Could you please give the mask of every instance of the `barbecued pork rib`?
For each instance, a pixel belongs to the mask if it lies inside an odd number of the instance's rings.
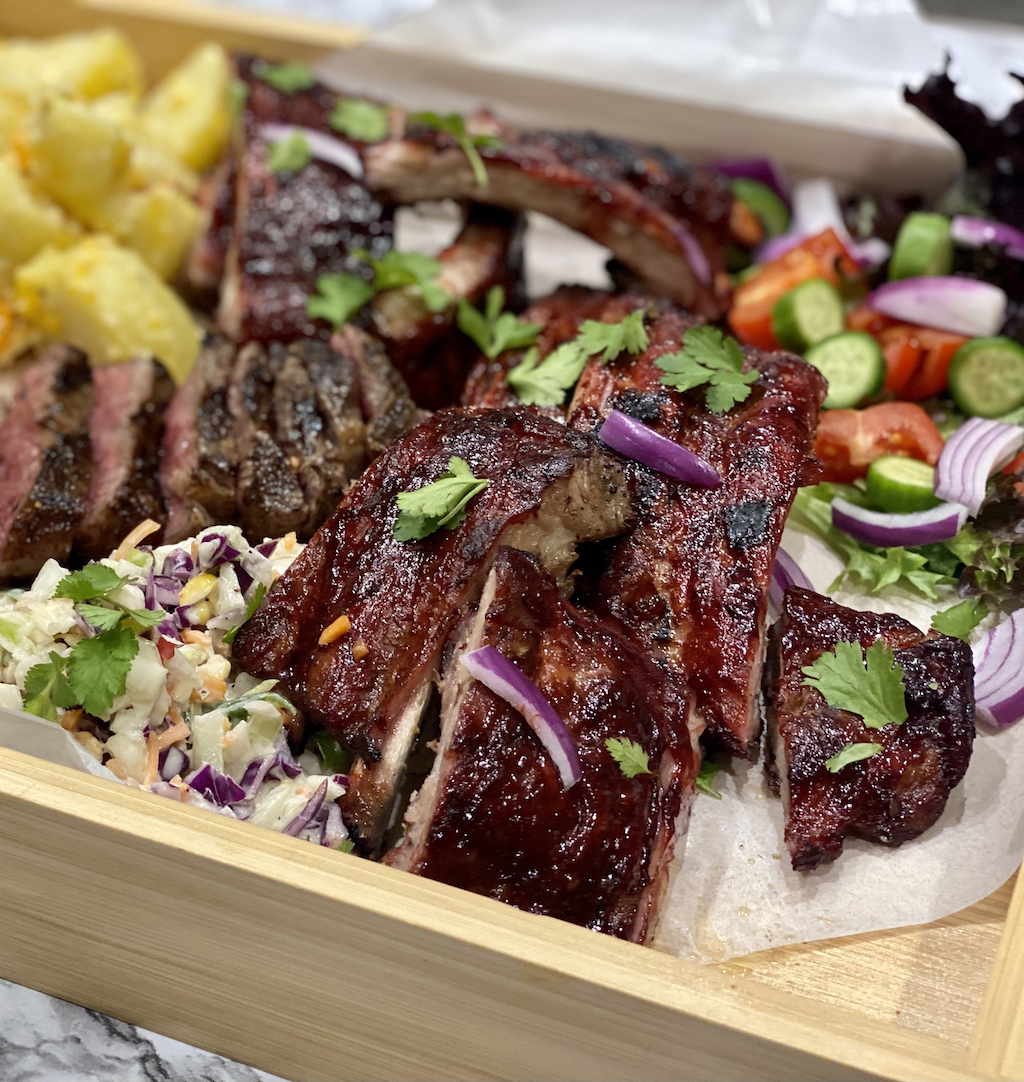
[[[125,362],[96,368],[92,374],[94,393],[89,427],[92,453],[92,477],[85,503],[85,512],[76,532],[74,549],[83,562],[107,557],[120,539],[146,518],[166,525],[166,505],[159,481],[160,454],[164,427],[164,412],[175,392],[173,380],[160,362],[147,356]]]
[[[932,632],[926,635],[895,614],[879,614],[850,610],[819,594],[791,587],[785,592],[782,619],[773,627],[764,679],[764,693],[769,734],[768,775],[781,794],[786,817],[785,838],[794,869],[807,871],[840,855],[846,834],[855,834],[892,847],[917,837],[935,823],[968,768],[975,731],[972,654],[966,642]],[[859,642],[865,649],[878,640],[891,647],[904,675],[907,720],[870,730],[856,714],[829,707],[820,691],[805,684],[803,669],[841,642]],[[850,743],[881,743],[880,753],[831,773],[825,763]]]
[[[92,471],[89,432],[89,418],[93,395],[90,367],[84,353],[68,345],[55,345],[48,348],[25,372],[0,430],[0,583],[32,577],[50,557],[65,563],[70,553],[74,534],[84,512]]]
[[[375,296],[370,308],[373,328],[384,344],[391,361],[402,374],[417,405],[432,410],[457,403],[469,369],[479,352],[474,342],[455,327],[456,303],[461,298],[479,308],[491,287],[503,286],[507,301],[514,302],[521,291],[523,216],[500,209],[471,203],[464,226],[452,244],[436,257],[443,267],[435,280],[452,298],[452,303],[443,312],[431,313],[416,292],[409,290],[388,290]]]
[[[699,488],[634,465],[630,467],[637,487],[637,526],[611,549],[608,563],[588,594],[589,602],[619,618],[684,676],[694,693],[710,737],[737,755],[755,757],[761,725],[758,700],[768,594],[772,568],[788,510],[811,457],[817,414],[827,386],[815,368],[795,356],[745,351],[746,367],[760,372],[747,400],[718,416],[706,410],[703,386],[682,394],[661,384],[655,358],[679,350],[682,337],[696,322],[669,305],[633,295],[610,300],[603,318],[617,320],[629,309],[648,305],[649,349],[635,357],[625,353],[608,364],[592,359],[581,377],[570,410],[571,424],[590,432],[613,407],[640,420],[707,460],[722,476],[721,488]]]
[[[553,579],[525,552],[500,549],[464,647],[494,646],[536,684],[577,741],[582,774],[578,782],[565,791],[552,760],[518,712],[466,674],[455,651],[442,680],[441,737],[432,772],[406,812],[406,838],[384,858],[391,865],[504,901],[521,909],[549,915],[639,943],[653,931],[686,824],[700,762],[696,732],[680,731],[677,718],[692,715],[684,684],[661,668],[616,625],[563,601]],[[627,779],[605,745],[607,738],[635,740],[649,757],[650,773]]]
[[[193,536],[209,524],[233,521],[237,513],[235,474],[237,462],[233,422],[228,406],[228,389],[236,353],[235,345],[224,338],[208,337],[193,368],[170,402],[164,417],[165,431],[160,473],[161,487],[167,502],[167,526],[164,539],[169,543]]]
[[[294,702],[361,758],[350,773],[352,783],[342,805],[348,821],[371,850],[377,846],[445,644],[467,606],[476,600],[501,543],[536,553],[560,582],[566,579],[578,541],[604,538],[624,529],[631,510],[622,475],[591,438],[525,410],[475,411],[451,409],[439,412],[385,452],[351,488],[339,508],[274,587],[234,642],[234,656],[243,670],[279,679]],[[446,472],[453,455],[465,459],[476,476],[490,480],[489,486],[469,503],[466,520],[454,530],[443,529],[420,541],[400,542],[393,537],[397,494],[434,481]],[[345,614],[352,630],[324,646],[318,643],[322,630]]]
[[[478,185],[466,155],[451,136],[413,124],[405,137],[362,148],[367,185],[399,203],[448,198],[471,199],[521,211],[532,209],[550,216],[608,246],[618,259],[638,272],[646,282],[698,314],[714,319],[722,315],[728,302],[729,284],[721,246],[730,238],[731,195],[725,182],[708,174],[690,170],[678,161],[668,179],[669,189],[663,192],[643,163],[653,152],[601,139],[602,155],[591,159],[583,156],[592,137],[575,134],[538,133],[515,135],[485,113],[468,118],[469,130],[501,137],[500,146],[480,148],[488,173],[487,186]]]

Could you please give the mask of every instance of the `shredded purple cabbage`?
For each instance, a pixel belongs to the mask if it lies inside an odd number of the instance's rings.
[[[181,548],[176,548],[165,557],[162,570],[164,576],[174,578],[182,582],[186,581],[191,577],[194,565],[191,555],[185,550]]]
[[[184,780],[189,786],[220,807],[225,807],[240,802],[246,798],[246,791],[228,775],[209,764],[205,764]]]
[[[308,826],[324,805],[329,781],[325,778],[318,786],[314,794],[308,801],[300,813],[283,829],[282,833],[292,836],[297,836]]]

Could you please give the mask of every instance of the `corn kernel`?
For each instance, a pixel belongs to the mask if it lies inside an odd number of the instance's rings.
[[[203,600],[210,594],[217,582],[217,578],[213,574],[204,573],[194,577],[183,585],[180,595],[179,606],[190,606]]]
[[[352,652],[353,658],[357,661],[363,660],[369,653],[369,649],[362,638],[358,638],[352,646]]]
[[[344,634],[348,633],[351,628],[351,622],[349,616],[344,614],[324,628],[319,637],[318,641],[319,645],[326,645],[334,641]]]

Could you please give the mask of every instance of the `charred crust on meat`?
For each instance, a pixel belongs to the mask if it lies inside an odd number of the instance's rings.
[[[766,539],[768,526],[773,508],[767,501],[753,500],[724,508],[727,538],[730,546],[743,551],[761,543]]]

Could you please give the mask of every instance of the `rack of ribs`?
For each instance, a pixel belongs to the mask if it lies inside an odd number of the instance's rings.
[[[763,683],[768,727],[768,777],[781,795],[785,813],[785,840],[795,870],[809,871],[840,856],[847,833],[893,847],[918,837],[936,822],[967,769],[975,733],[972,654],[966,642],[933,632],[923,633],[898,615],[854,611],[816,593],[791,587],[785,593],[781,620],[772,629]],[[803,669],[841,642],[858,642],[865,649],[878,640],[891,647],[904,676],[907,717],[903,723],[868,729],[859,715],[828,706],[821,692],[805,683]],[[868,759],[849,764],[834,774],[824,764],[850,743],[878,743],[883,749]]]
[[[475,615],[467,616],[441,681],[441,734],[432,772],[406,811],[404,840],[384,858],[390,865],[480,893],[529,911],[549,915],[640,943],[651,933],[682,843],[700,761],[695,728],[679,733],[677,717],[692,717],[685,685],[664,671],[613,622],[579,609],[561,597],[554,579],[523,551],[501,548]],[[519,713],[468,675],[459,662],[463,650],[488,645],[500,650],[540,689],[577,742],[582,778],[565,790],[553,763]],[[629,779],[604,745],[607,738],[632,739],[648,754],[650,772]]]

